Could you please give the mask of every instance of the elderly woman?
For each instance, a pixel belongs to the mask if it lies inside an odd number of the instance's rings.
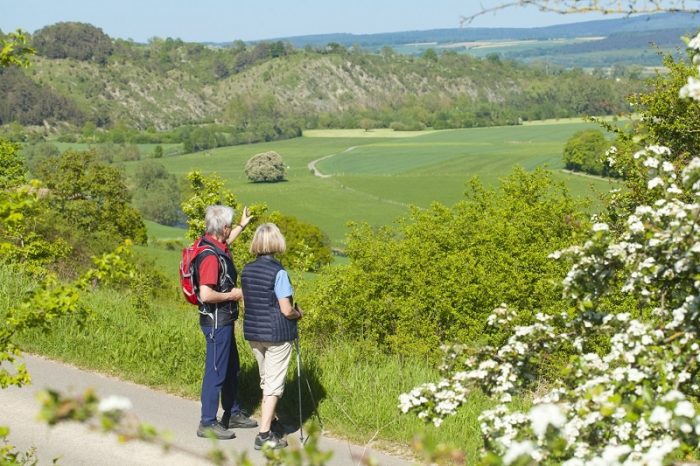
[[[250,248],[251,253],[257,256],[256,260],[246,265],[242,272],[242,288],[245,301],[244,338],[248,340],[258,364],[262,391],[261,416],[259,433],[254,440],[254,449],[259,450],[266,444],[275,449],[287,446],[286,440],[282,438],[283,433],[271,429],[278,400],[283,394],[286,375],[291,356],[293,342],[297,337],[297,321],[303,315],[293,304],[293,290],[287,273],[280,262],[275,258],[275,254],[285,253],[286,247],[285,239],[276,224],[266,223],[258,227],[254,235]]]
[[[194,263],[195,284],[198,295],[201,329],[206,339],[206,356],[201,395],[201,418],[197,433],[201,437],[213,437],[219,439],[235,439],[235,433],[227,429],[234,427],[256,427],[258,423],[242,413],[236,399],[240,366],[234,331],[234,323],[238,316],[238,303],[243,297],[241,289],[236,287],[237,273],[228,245],[234,241],[252,219],[245,207],[239,223],[233,224],[234,211],[231,207],[220,205],[212,205],[207,208],[205,216],[206,233],[199,243],[210,248],[205,252],[199,253]],[[220,398],[223,411],[221,421],[216,420]]]

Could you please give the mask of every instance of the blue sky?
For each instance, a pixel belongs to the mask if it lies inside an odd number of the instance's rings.
[[[238,39],[251,40],[300,35],[343,32],[356,34],[459,27],[460,16],[473,14],[480,10],[480,5],[487,7],[505,2],[494,0],[286,0],[254,0],[245,2],[229,0],[0,0],[0,30],[7,32],[20,28],[32,32],[44,26],[61,21],[78,21],[93,24],[111,36],[143,42],[154,36],[180,38],[186,41],[199,41],[224,42]],[[533,8],[510,8],[479,17],[471,25],[475,27],[531,27],[603,18],[600,14],[566,15],[540,12]]]

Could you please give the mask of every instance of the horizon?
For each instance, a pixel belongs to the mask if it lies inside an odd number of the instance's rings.
[[[99,4],[86,0],[69,0],[60,4],[47,0],[25,0],[21,5],[13,4],[6,8],[0,20],[0,30],[6,33],[21,29],[32,34],[43,27],[60,22],[69,21],[88,23],[101,29],[112,38],[130,39],[143,44],[153,37],[181,39],[188,42],[202,42],[223,43],[238,40],[255,41],[328,34],[346,34],[359,35],[460,28],[460,18],[503,3],[497,0],[486,0],[479,6],[466,6],[464,1],[448,0],[435,0],[426,10],[418,0],[382,0],[358,0],[351,6],[336,0],[321,2],[302,0],[293,5],[280,0],[266,0],[253,4],[235,5],[219,0],[202,0],[195,5],[183,0],[154,0],[144,4],[134,0],[110,1]],[[530,28],[625,17],[625,14],[607,15],[597,13],[563,14],[542,12],[532,7],[511,7],[476,17],[466,28]]]

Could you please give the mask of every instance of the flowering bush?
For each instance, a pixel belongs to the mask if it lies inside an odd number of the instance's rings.
[[[480,416],[485,445],[484,460],[496,460],[496,464],[510,464],[520,457],[546,464],[661,464],[665,457],[691,451],[698,443],[700,419],[688,398],[697,395],[699,313],[700,229],[698,222],[700,205],[679,200],[678,194],[689,191],[700,197],[700,158],[693,159],[679,177],[666,159],[671,153],[663,147],[650,147],[635,156],[649,171],[648,188],[659,195],[653,206],[640,206],[627,220],[626,230],[616,238],[605,223],[594,223],[590,238],[585,244],[552,254],[552,258],[573,257],[574,264],[564,281],[565,294],[584,312],[577,315],[537,316],[537,322],[528,326],[513,326],[512,336],[498,349],[487,347],[469,355],[464,346],[449,346],[444,370],[447,377],[438,383],[421,385],[399,399],[402,412],[412,411],[439,426],[445,416],[453,414],[466,398],[468,391],[476,387],[499,397],[501,404]],[[511,408],[511,397],[537,379],[537,371],[546,355],[563,347],[574,349],[568,371],[543,394],[536,395],[528,412]],[[597,319],[596,302],[622,277],[622,291],[642,296],[653,311],[646,321],[631,318],[628,312]],[[489,317],[489,325],[508,326],[517,320],[515,315],[502,305]],[[591,339],[609,335],[609,347],[601,354],[589,350]]]
[[[688,77],[687,84],[680,90],[680,96],[684,98],[692,98],[693,100],[700,101],[700,79],[690,76],[692,77]],[[693,62],[695,65],[699,65],[698,69],[700,70],[700,34],[699,34],[688,42],[687,46],[690,52],[693,56]]]
[[[503,304],[489,317],[489,325],[513,328],[510,338],[498,348],[484,347],[471,354],[461,345],[447,347],[443,381],[424,384],[401,396],[399,407],[439,426],[445,417],[454,413],[465,400],[468,392],[476,388],[499,398],[500,404],[480,415],[484,449],[481,461],[485,464],[562,464],[570,466],[589,464],[659,465],[694,454],[700,437],[700,418],[693,403],[699,392],[697,377],[700,360],[700,259],[700,157],[692,158],[682,170],[668,147],[650,146],[634,154],[633,163],[647,174],[646,189],[653,203],[638,206],[623,222],[620,233],[614,233],[607,223],[596,222],[585,244],[553,253],[552,259],[570,258],[574,262],[564,281],[564,296],[574,302],[576,311],[552,316],[538,315],[534,325],[516,326],[517,316]],[[572,352],[570,363],[560,378],[549,384],[546,391],[535,391],[530,409],[514,409],[511,397],[538,381],[537,373],[544,357],[565,347]],[[634,294],[647,312],[632,311],[606,315],[599,310],[604,297],[615,292]],[[700,95],[685,89],[680,95],[700,100]],[[608,342],[602,350],[590,343],[602,339]],[[699,37],[689,43],[700,53]],[[606,154],[614,163],[615,151]]]

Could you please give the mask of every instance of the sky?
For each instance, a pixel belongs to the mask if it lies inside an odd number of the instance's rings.
[[[20,28],[31,33],[47,25],[62,21],[86,22],[98,27],[111,37],[146,42],[152,37],[177,38],[190,42],[228,42],[239,39],[246,41],[303,35],[334,33],[349,33],[360,34],[460,27],[460,17],[475,14],[483,8],[505,3],[497,0],[256,0],[248,1],[228,0],[0,0],[0,31],[9,32]],[[471,23],[471,27],[533,27],[614,17],[597,14],[564,15],[553,13],[543,13],[533,8],[515,7],[480,16]]]

